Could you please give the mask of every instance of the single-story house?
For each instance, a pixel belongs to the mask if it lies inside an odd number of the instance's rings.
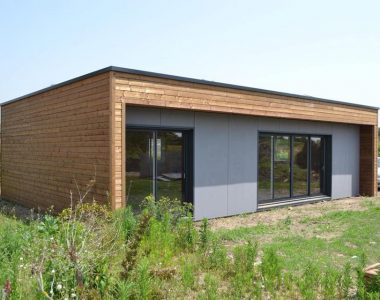
[[[265,209],[269,207],[363,195],[374,196],[377,191],[377,144],[378,108],[280,92],[115,67],[108,67],[0,104],[1,106],[1,197],[29,207],[62,209],[70,205],[70,190],[76,200],[80,190],[84,191],[88,183],[95,177],[88,197],[102,203],[110,203],[114,210],[127,204],[138,207],[144,197],[151,194],[157,198],[165,196],[193,203],[195,219],[233,215]]]

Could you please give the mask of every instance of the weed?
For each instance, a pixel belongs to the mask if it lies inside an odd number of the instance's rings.
[[[211,232],[209,228],[208,221],[208,219],[204,218],[202,221],[199,233],[200,239],[200,246],[202,249],[206,249],[208,246],[210,242],[211,238]]]
[[[233,251],[234,261],[234,269],[235,273],[242,273],[253,272],[254,270],[254,263],[257,256],[257,243],[253,243],[249,240],[248,243],[244,245],[240,246],[236,246]]]
[[[336,296],[339,274],[335,269],[329,268],[324,272],[321,282],[322,286],[322,294],[325,299],[334,299],[337,297]]]
[[[194,250],[198,239],[198,233],[196,229],[195,228],[192,218],[190,214],[189,213],[186,217],[182,217],[178,222],[177,227],[177,243],[180,248],[186,250],[190,250],[190,251]]]
[[[282,268],[280,260],[278,256],[273,248],[264,249],[264,252],[261,267],[261,271],[264,281],[264,283],[268,290],[274,295],[276,289],[280,286],[281,282],[281,274]]]
[[[215,238],[211,243],[211,245],[210,249],[206,255],[207,260],[206,265],[208,268],[225,270],[226,267],[228,262],[227,255],[227,251],[225,247],[221,243],[219,239]]]
[[[286,226],[290,226],[292,224],[292,220],[290,216],[287,216],[283,221],[284,225]]]
[[[313,264],[309,263],[306,267],[305,271],[304,271],[302,277],[298,278],[297,283],[299,290],[300,294],[302,295],[303,299],[315,299],[318,293],[318,289],[320,277],[319,270]]]
[[[187,289],[193,289],[195,285],[196,280],[194,272],[194,265],[192,261],[189,262],[185,261],[182,266],[181,271],[181,279],[183,286]]]
[[[199,299],[215,300],[219,299],[217,291],[218,291],[218,284],[216,279],[213,275],[207,274],[206,273],[204,280],[204,293],[200,295]]]
[[[143,239],[144,235],[147,230],[149,225],[149,221],[151,220],[151,215],[146,211],[141,214],[137,230],[133,237],[133,239],[128,241],[128,246],[123,263],[122,262],[123,271],[121,274],[123,278],[128,278],[129,274],[133,269],[135,266],[137,258],[137,254],[138,248],[142,239]]]

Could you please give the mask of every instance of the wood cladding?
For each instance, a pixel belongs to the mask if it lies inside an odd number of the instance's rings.
[[[360,128],[360,190],[360,194],[364,196],[376,196],[377,192],[377,147],[378,139],[377,126],[366,126],[362,125]]]
[[[369,108],[353,107],[346,104],[330,103],[301,99],[279,95],[245,91],[228,88],[217,87],[193,83],[182,82],[173,80],[121,73],[116,73],[115,78],[115,96],[116,102],[126,103],[130,105],[139,105],[172,108],[224,113],[231,113],[258,116],[304,120],[357,124],[375,125],[377,121],[377,111]]]
[[[74,202],[79,197],[75,181],[83,194],[92,177],[95,177],[95,183],[86,200],[95,200],[104,203],[108,202],[110,169],[110,125],[109,121],[110,113],[110,85],[109,74],[103,74],[76,82],[2,106],[2,171],[3,175],[2,190],[2,197],[19,203],[29,207],[47,209],[53,206],[58,210],[70,206],[70,191],[72,191]]]

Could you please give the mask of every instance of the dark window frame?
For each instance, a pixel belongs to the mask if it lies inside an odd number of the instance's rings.
[[[256,195],[257,197],[257,205],[266,204],[276,202],[309,198],[320,196],[331,196],[332,166],[332,135],[320,134],[286,132],[264,131],[258,131],[257,138],[257,191]],[[273,169],[275,150],[274,145],[276,136],[289,136],[290,140],[290,152],[289,169],[290,167],[289,176],[290,176],[289,193],[290,197],[274,198],[274,173]],[[308,190],[307,195],[293,196],[293,142],[295,136],[307,137],[308,152],[307,165],[308,171],[307,182]],[[271,147],[272,151],[271,156],[272,161],[271,184],[273,187],[271,191],[272,199],[263,199],[259,200],[259,149],[259,140],[260,136],[272,136],[271,143]],[[324,141],[323,145],[324,157],[324,161],[323,165],[324,169],[324,176],[323,181],[325,192],[321,193],[312,194],[310,190],[311,162],[311,137],[321,137]]]
[[[136,131],[152,131],[154,140],[156,141],[157,137],[157,132],[174,131],[182,133],[184,138],[183,143],[183,168],[184,180],[182,181],[183,187],[183,197],[182,201],[187,203],[194,204],[194,141],[194,128],[186,127],[157,126],[141,125],[130,125],[126,124],[125,127],[125,131],[131,130]],[[156,182],[157,178],[157,161],[156,157],[153,160],[153,196],[156,197],[157,193],[157,186]],[[155,141],[154,146],[155,147],[154,152],[156,156],[157,151],[157,143]],[[125,158],[125,170],[126,168],[126,163],[127,163]],[[126,154],[127,148],[125,152]]]

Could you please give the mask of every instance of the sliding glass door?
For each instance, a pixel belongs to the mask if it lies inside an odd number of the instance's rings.
[[[328,193],[326,186],[326,138],[321,136],[290,134],[259,134],[258,149],[258,199],[259,203],[266,203],[317,195],[324,195]]]
[[[157,199],[163,197],[167,197],[184,201],[191,201],[191,166],[192,152],[191,154],[192,135],[191,131],[171,130],[151,130],[131,128],[127,128],[126,133],[126,198],[127,204],[138,210],[142,201],[147,195],[152,195]]]
[[[273,149],[274,151],[273,155],[274,159],[273,164],[273,199],[290,198],[290,137],[286,136],[274,135],[274,145]]]
[[[293,179],[292,184],[293,182],[292,189],[294,197],[303,196],[308,196],[308,154],[309,138],[306,136],[293,136],[293,146],[292,157],[293,171],[292,175]]]

